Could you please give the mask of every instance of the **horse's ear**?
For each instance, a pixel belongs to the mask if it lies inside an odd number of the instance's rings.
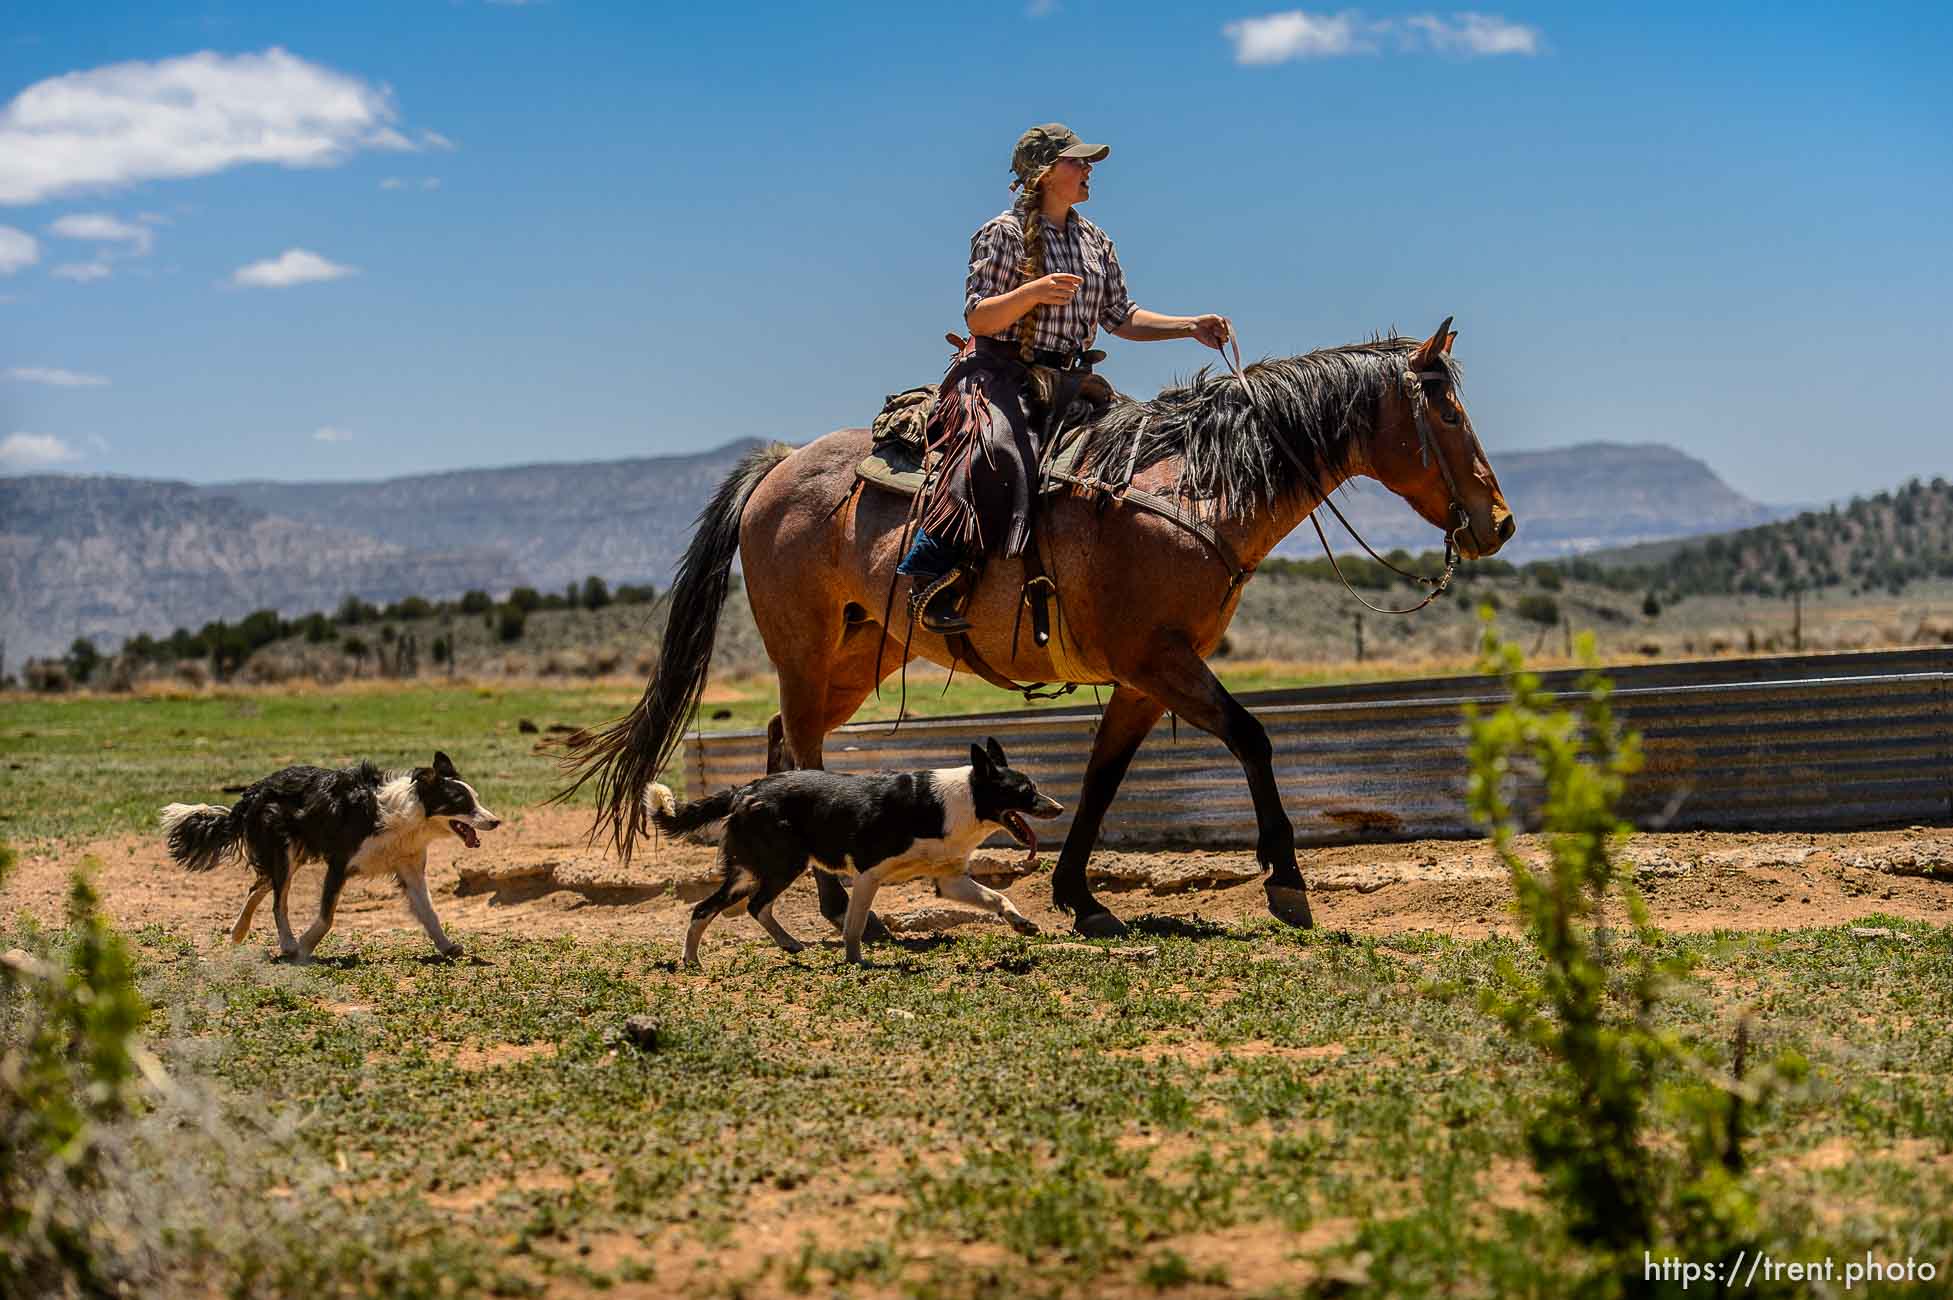
[[[1447,350],[1452,318],[1448,316],[1432,336],[1421,345],[1413,357],[1413,368],[1421,370],[1435,366],[1439,357]]]
[[[1458,337],[1457,331],[1453,330],[1447,334],[1442,350],[1446,355],[1450,354],[1455,343]]]

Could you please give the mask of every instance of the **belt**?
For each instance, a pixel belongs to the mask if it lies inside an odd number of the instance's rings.
[[[1038,349],[1032,353],[1029,364],[1063,372],[1073,370],[1088,371],[1106,355],[1101,350],[1079,351],[1065,351]],[[986,355],[1021,362],[1023,361],[1018,344],[1014,341],[979,335],[975,340],[976,351]]]

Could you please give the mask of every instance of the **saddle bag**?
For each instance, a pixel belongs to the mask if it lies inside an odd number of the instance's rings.
[[[938,394],[939,384],[925,384],[887,397],[884,406],[871,425],[871,442],[877,448],[886,443],[895,443],[911,450],[918,457],[925,451],[927,423]]]

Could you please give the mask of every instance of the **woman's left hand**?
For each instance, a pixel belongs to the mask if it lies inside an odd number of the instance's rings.
[[[1192,319],[1193,334],[1203,345],[1220,350],[1232,335],[1231,323],[1223,316],[1211,314],[1203,314]]]

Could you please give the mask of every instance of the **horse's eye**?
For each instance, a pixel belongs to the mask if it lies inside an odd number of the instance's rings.
[[[1460,417],[1456,411],[1452,409],[1444,409],[1440,412],[1443,422],[1449,425],[1457,425],[1461,422]]]

